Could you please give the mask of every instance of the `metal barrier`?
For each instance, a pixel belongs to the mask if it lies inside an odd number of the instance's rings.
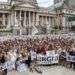
[[[15,36],[4,36],[0,37],[0,41],[3,41],[11,39],[12,40],[16,38],[17,39],[25,39],[30,38],[34,39],[39,38],[40,39],[48,37],[49,38],[53,39],[58,38],[63,38],[61,37],[65,38],[69,38],[74,39],[73,36],[66,34],[64,34],[60,35],[62,34],[58,35],[53,34],[49,35],[33,35],[35,36],[31,35],[27,35]]]

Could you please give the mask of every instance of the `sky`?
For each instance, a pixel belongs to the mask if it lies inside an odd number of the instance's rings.
[[[47,7],[52,5],[53,4],[53,0],[37,0],[40,6]]]
[[[53,0],[37,0],[39,4],[39,6],[46,7],[51,6],[53,4]],[[8,0],[0,0],[2,2],[6,2]]]

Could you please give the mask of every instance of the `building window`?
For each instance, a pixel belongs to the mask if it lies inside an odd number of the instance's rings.
[[[0,21],[0,25],[2,25],[2,21]]]
[[[17,31],[17,35],[20,35],[20,31],[18,29]]]
[[[5,25],[8,25],[8,21],[5,21]]]
[[[0,13],[0,17],[2,17],[2,13]]]
[[[71,26],[71,31],[75,31],[75,26]]]

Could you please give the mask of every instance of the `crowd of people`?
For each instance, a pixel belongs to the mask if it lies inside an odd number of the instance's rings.
[[[22,56],[22,59],[23,57],[26,61],[26,65],[27,63],[29,68],[30,66],[31,59],[30,56],[30,51],[33,51],[37,53],[37,54],[40,53],[45,55],[46,53],[46,51],[50,51],[54,50],[59,53],[63,51],[63,52],[66,51],[71,53],[72,51],[74,54],[74,49],[71,49],[75,47],[74,39],[73,39],[70,37],[62,37],[64,36],[60,37],[62,36],[54,37],[50,37],[46,36],[48,37],[37,38],[39,37],[33,38],[28,38],[24,39],[23,37],[23,39],[19,38],[21,39],[16,38],[3,41],[0,41],[0,64],[1,64],[5,63],[8,59],[6,58],[9,58],[10,59],[8,55],[10,51],[11,52],[15,52],[14,51],[19,55],[17,56]],[[18,58],[19,59],[15,59],[15,61],[20,59]],[[25,59],[28,58],[28,61]],[[36,62],[36,59],[35,60]],[[34,64],[34,61],[33,62]]]
[[[29,48],[33,48],[38,52],[44,52],[46,50],[59,50],[60,47],[62,50],[70,50],[70,47],[71,49],[73,45],[74,47],[74,39],[72,39],[69,37],[62,37],[58,36],[60,37],[55,37],[49,38],[51,37],[45,37],[44,39],[44,37],[40,39],[37,37],[34,39],[34,38],[20,39],[14,38],[12,41],[11,39],[4,41],[0,41],[0,53],[3,54],[6,52],[6,53],[10,50],[15,49],[19,50],[17,51],[20,52],[24,51],[25,53],[31,49]]]

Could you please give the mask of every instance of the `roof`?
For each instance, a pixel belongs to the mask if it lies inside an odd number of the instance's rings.
[[[39,9],[38,9],[41,14],[41,12],[45,13],[49,13],[53,14],[48,7],[39,7]]]

